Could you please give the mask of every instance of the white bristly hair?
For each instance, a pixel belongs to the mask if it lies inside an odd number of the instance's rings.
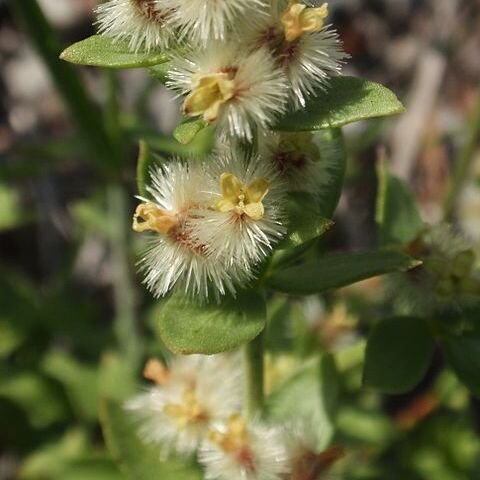
[[[209,219],[209,209],[213,201],[210,193],[204,189],[211,182],[202,165],[190,165],[176,160],[155,169],[151,173],[152,184],[148,189],[156,206],[175,215],[179,222],[179,227],[166,235],[155,233],[150,234],[147,249],[140,261],[140,268],[145,274],[144,282],[155,297],[162,297],[173,288],[189,295],[205,299],[213,294],[216,298],[229,292],[235,293],[235,284],[245,283],[251,272],[242,270],[211,253],[210,248],[201,241],[196,233]]]
[[[209,173],[211,177],[211,192],[216,201],[222,199],[221,178],[222,174],[233,174],[245,187],[258,178],[268,181],[268,191],[262,201],[264,210],[263,217],[259,219],[254,219],[245,214],[241,215],[232,210],[224,212],[214,209],[209,211],[205,216],[205,221],[198,225],[197,235],[208,245],[208,251],[214,256],[225,259],[236,270],[251,272],[263,260],[269,255],[274,245],[282,239],[287,232],[283,224],[284,217],[285,197],[284,185],[272,164],[259,157],[248,157],[239,150],[219,151],[209,162]]]
[[[211,436],[209,442],[205,442],[200,449],[199,456],[200,463],[205,467],[205,479],[210,480],[280,480],[286,478],[286,454],[280,431],[275,427],[263,424],[258,419],[247,422],[239,418],[234,418],[227,424],[219,424]],[[228,448],[222,448],[221,442],[215,441],[215,437],[226,438]],[[237,422],[236,426],[232,429],[232,422]]]
[[[155,0],[161,9],[172,9],[171,23],[180,30],[181,37],[203,45],[212,40],[224,40],[229,32],[238,33],[246,19],[250,22],[258,22],[265,13],[265,7],[268,2],[263,0]]]
[[[164,381],[149,388],[143,393],[125,403],[126,410],[132,413],[139,426],[139,434],[145,442],[158,445],[163,458],[171,454],[190,455],[194,453],[213,425],[220,421],[224,421],[241,408],[242,396],[241,369],[236,366],[231,356],[221,355],[208,356],[194,355],[193,356],[175,357],[168,369]]]
[[[163,49],[167,47],[172,36],[172,30],[167,21],[170,14],[168,9],[160,9],[156,4],[155,0],[110,0],[96,7],[98,33],[112,38],[116,41],[124,41],[128,42],[129,48],[133,51],[137,52],[143,49],[147,51],[154,49]]]
[[[244,45],[233,42],[226,43],[218,42],[208,43],[204,50],[190,52],[185,58],[176,58],[168,75],[167,85],[183,94],[189,94],[195,88],[195,79],[204,76],[221,73],[229,73],[234,84],[233,95],[221,106],[218,118],[215,122],[219,133],[244,138],[252,142],[255,128],[263,129],[273,124],[280,114],[285,112],[288,94],[286,79],[281,70],[276,66],[274,60],[266,48],[260,48],[250,54],[246,54]]]
[[[252,49],[268,47],[275,59],[278,66],[282,68],[290,83],[292,92],[291,101],[296,109],[305,107],[307,97],[317,95],[319,91],[327,87],[329,78],[340,73],[343,61],[349,57],[343,51],[337,32],[327,25],[317,32],[307,33],[291,42],[285,40],[284,30],[281,21],[281,14],[288,5],[287,0],[282,0],[273,3],[269,14],[260,27],[253,28],[247,36],[247,42]]]

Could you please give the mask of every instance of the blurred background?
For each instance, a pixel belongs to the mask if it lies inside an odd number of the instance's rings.
[[[164,156],[208,149],[209,138],[198,138],[188,149],[176,143],[170,134],[178,121],[178,105],[170,92],[144,70],[115,72],[89,68],[71,68],[50,57],[51,69],[61,68],[64,82],[56,85],[32,40],[31,26],[20,21],[13,0],[0,4],[0,479],[99,480],[123,478],[105,449],[99,424],[98,400],[103,394],[121,399],[133,389],[143,361],[150,355],[166,355],[154,333],[156,305],[142,287],[134,266],[139,245],[129,230],[136,195],[135,174],[139,138]],[[345,129],[349,152],[347,182],[327,245],[336,250],[360,250],[375,246],[376,161],[386,156],[393,172],[411,185],[426,220],[433,223],[448,217],[474,242],[480,242],[480,155],[478,130],[480,122],[480,0],[331,0],[332,23],[337,27],[351,59],[344,72],[379,82],[393,90],[408,108],[403,116],[360,123]],[[409,395],[385,397],[360,389],[364,334],[377,319],[382,287],[377,279],[303,302],[274,297],[271,316],[274,321],[285,315],[296,319],[301,357],[321,349],[338,351],[341,376],[341,403],[338,418],[338,441],[348,449],[346,458],[339,467],[338,479],[469,480],[480,479],[480,406],[438,360],[421,385]],[[96,0],[38,0],[39,5],[58,38],[58,45],[45,25],[35,17],[33,28],[59,50],[94,33],[92,10]],[[270,387],[292,369],[297,361],[272,348],[268,377]],[[65,84],[77,89],[77,105],[66,105],[63,96]],[[89,128],[80,128],[71,118],[88,118]],[[451,190],[451,177],[460,178],[461,189]],[[90,110],[90,100],[100,107]]]

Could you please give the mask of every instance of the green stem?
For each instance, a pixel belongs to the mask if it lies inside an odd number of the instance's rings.
[[[263,405],[264,395],[264,333],[262,333],[245,346],[245,376],[246,388],[245,411],[246,415],[251,418],[261,413]]]
[[[9,4],[12,10],[21,22],[24,32],[29,38],[47,67],[56,86],[70,112],[72,118],[87,147],[90,158],[95,163],[105,172],[110,172],[119,168],[121,164],[121,159],[117,158],[107,133],[102,122],[102,118],[97,107],[87,93],[74,69],[58,58],[63,49],[61,42],[49,24],[36,0],[14,0]]]
[[[141,344],[137,327],[134,288],[131,276],[128,247],[130,230],[128,220],[130,216],[126,195],[121,185],[113,184],[108,187],[108,201],[111,224],[110,240],[112,257],[113,289],[115,316],[114,328],[120,350],[125,357],[128,363],[133,369],[137,369],[141,360]]]
[[[454,170],[448,186],[444,204],[444,220],[451,221],[453,216],[457,199],[465,180],[469,173],[470,165],[480,140],[480,87],[477,93],[477,103],[469,123],[468,137],[465,144],[461,150],[454,164]]]

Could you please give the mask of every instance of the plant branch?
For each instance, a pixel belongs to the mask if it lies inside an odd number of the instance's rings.
[[[262,410],[264,397],[264,334],[263,332],[249,343],[245,345],[245,387],[246,393],[245,412],[248,417],[253,417],[259,414]]]

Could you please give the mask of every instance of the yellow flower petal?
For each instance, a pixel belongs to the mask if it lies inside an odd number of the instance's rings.
[[[260,220],[263,218],[264,214],[264,207],[262,203],[261,202],[258,202],[254,203],[250,203],[245,206],[243,210],[245,214],[253,220]]]
[[[301,37],[306,33],[311,33],[320,31],[323,28],[325,19],[328,15],[328,4],[324,3],[321,7],[315,8],[310,8],[294,0],[291,1],[281,17],[281,21],[284,27],[285,38],[289,43]]]
[[[180,223],[175,214],[162,209],[151,203],[145,203],[138,206],[133,217],[132,229],[137,232],[153,231],[162,234],[167,234],[172,230],[178,227]]]
[[[239,195],[241,195],[243,186],[239,179],[235,175],[228,173],[223,173],[220,178],[220,182],[222,193],[223,198],[231,201],[232,202],[237,203]]]
[[[268,181],[262,178],[259,178],[252,181],[248,186],[246,190],[246,203],[250,203],[261,202],[268,193],[269,183]]]
[[[203,115],[204,120],[210,123],[217,119],[221,108],[225,103],[233,97],[235,89],[235,84],[233,79],[231,79],[229,74],[225,73],[215,73],[217,74],[202,75],[194,78],[194,87],[190,93],[186,98],[183,105],[183,110],[186,115],[193,116]]]

